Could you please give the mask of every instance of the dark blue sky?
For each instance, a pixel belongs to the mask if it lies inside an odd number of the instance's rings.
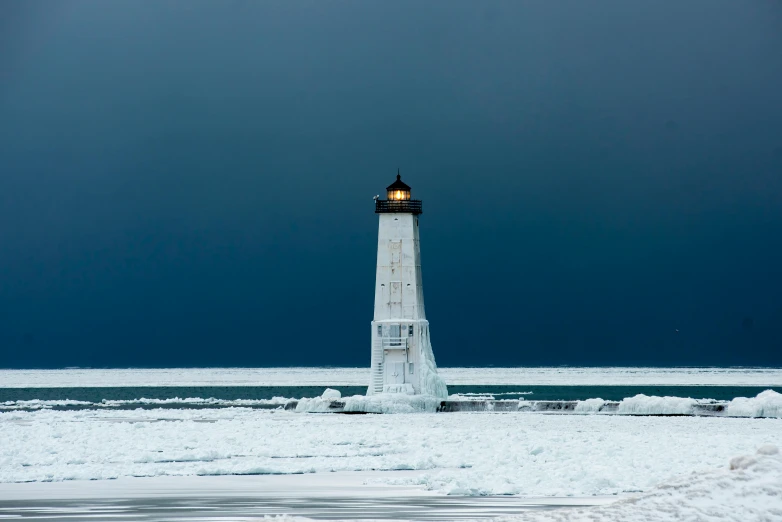
[[[103,1],[8,1],[0,4],[0,367],[274,365],[368,365],[377,225],[371,198],[392,181],[398,167],[424,205],[421,227],[425,293],[435,352],[440,366],[569,364],[782,365],[782,5],[728,0],[557,2],[441,2]]]

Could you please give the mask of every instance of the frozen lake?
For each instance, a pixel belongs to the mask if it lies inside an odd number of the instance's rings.
[[[766,513],[782,516],[782,460],[777,455],[764,458],[755,475],[729,470],[728,461],[738,455],[751,455],[766,445],[782,446],[782,418],[608,416],[594,413],[599,397],[623,399],[622,405],[638,412],[674,414],[686,412],[693,402],[715,397],[725,400],[780,386],[780,369],[632,369],[626,368],[444,369],[452,390],[467,398],[486,396],[521,402],[545,398],[578,400],[581,414],[509,413],[402,413],[390,415],[344,415],[305,413],[281,409],[287,399],[274,398],[279,392],[290,397],[317,396],[326,385],[359,394],[365,369],[293,369],[0,371],[0,517],[48,520],[253,520],[266,515],[286,514],[312,518],[344,519],[361,518],[436,520],[509,516],[538,521],[593,520],[637,520],[636,498],[667,514],[686,514],[703,508],[742,515],[734,520],[773,520]],[[746,416],[782,416],[781,397],[771,390],[761,397],[731,401]],[[257,409],[262,404],[280,409]]]

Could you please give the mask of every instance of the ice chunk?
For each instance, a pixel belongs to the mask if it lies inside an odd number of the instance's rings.
[[[729,468],[731,470],[738,470],[745,469],[755,464],[757,461],[756,459],[750,456],[741,456],[735,457],[730,461]]]
[[[337,400],[341,398],[341,392],[337,390],[329,388],[327,388],[323,393],[321,396],[322,399],[327,400]]]
[[[312,399],[300,399],[296,408],[295,412],[304,412],[321,413],[337,411],[357,413],[414,413],[435,412],[440,402],[439,398],[426,395],[411,395],[391,393],[368,396],[357,395],[340,399],[342,406],[335,409],[330,399],[325,399],[321,397]]]
[[[727,415],[731,416],[754,417],[782,417],[782,395],[772,390],[765,390],[753,398],[746,398],[742,397],[734,398],[728,405],[726,409]]]
[[[693,413],[693,408],[698,402],[692,398],[648,396],[641,394],[635,396],[623,399],[620,403],[617,412],[621,414],[658,414],[668,415],[681,414],[688,415]]]
[[[587,399],[582,401],[578,401],[575,407],[575,412],[584,413],[593,413],[598,412],[602,409],[605,404],[605,400],[598,398],[594,398],[592,399]]]

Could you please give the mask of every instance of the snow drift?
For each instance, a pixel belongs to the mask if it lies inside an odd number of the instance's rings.
[[[710,472],[695,472],[664,482],[646,493],[620,500],[605,506],[568,510],[530,512],[522,516],[504,517],[500,521],[529,522],[641,522],[651,521],[660,522],[696,521],[701,522],[768,522],[782,520],[782,459],[776,446],[761,446],[756,455],[736,457],[722,470]]]

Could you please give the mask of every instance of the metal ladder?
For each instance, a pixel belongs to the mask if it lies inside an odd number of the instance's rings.
[[[382,340],[378,339],[373,342],[372,357],[373,365],[371,370],[372,388],[375,393],[382,393],[384,388],[383,361],[384,357]]]

